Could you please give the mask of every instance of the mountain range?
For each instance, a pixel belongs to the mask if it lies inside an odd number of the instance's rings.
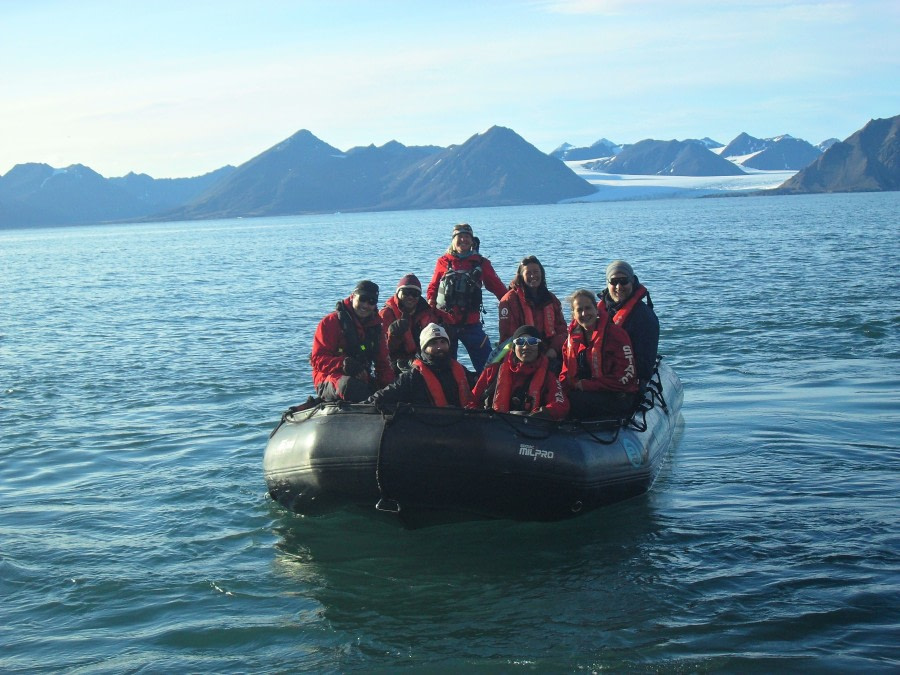
[[[787,135],[761,139],[743,132],[726,145],[709,138],[665,141],[648,139],[631,145],[618,145],[604,138],[588,147],[574,147],[566,142],[550,154],[565,161],[591,160],[590,168],[608,173],[642,175],[715,176],[739,175],[744,172],[739,167],[770,171],[799,170],[815,160],[838,139],[829,139],[815,146],[804,140]],[[713,160],[712,154],[726,161]]]
[[[900,115],[891,118],[872,120],[844,141],[835,143],[821,156],[773,191],[774,194],[785,194],[833,192],[884,191],[900,191]]]
[[[661,141],[649,139],[625,147],[617,154],[611,157],[599,159],[586,165],[590,169],[607,173],[637,175],[694,176],[722,176],[739,175],[745,173],[737,165],[719,156],[700,141],[693,140],[683,141]]]
[[[368,146],[342,152],[303,130],[242,165],[204,194],[182,207],[163,215],[170,219],[218,218],[244,216],[267,216],[317,212],[394,210],[554,203],[591,194],[595,189],[563,164],[538,150],[510,129],[495,126],[483,134],[476,134],[461,145],[444,148],[432,146],[407,147],[395,141],[380,147]]]
[[[304,129],[237,167],[227,166],[198,177],[157,180],[142,173],[107,179],[80,163],[61,169],[34,163],[17,165],[0,179],[0,228],[146,220],[179,220],[282,215],[342,211],[366,211],[541,204],[580,200],[596,192],[596,188],[569,168],[577,163],[580,174],[632,174],[654,176],[734,176],[749,171],[802,170],[772,193],[900,189],[898,118],[874,120],[842,142],[830,138],[817,146],[787,135],[760,140],[743,133],[724,146],[711,138],[663,141],[650,139],[622,146],[605,139],[581,149],[566,143],[546,155],[509,128],[495,126],[457,146],[405,146],[394,140],[380,147],[372,145],[341,151]]]

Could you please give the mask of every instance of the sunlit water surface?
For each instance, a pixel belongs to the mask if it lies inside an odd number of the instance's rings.
[[[900,510],[897,499],[900,440],[900,284],[897,273],[900,193],[779,198],[711,199],[124,225],[0,231],[0,670],[92,672],[435,671],[525,672],[894,671],[900,668]],[[389,518],[351,512],[312,520],[289,514],[267,498],[260,466],[264,444],[281,411],[311,393],[309,353],[316,322],[363,277],[380,283],[385,297],[404,273],[415,272],[426,283],[456,221],[470,221],[502,278],[509,280],[520,257],[534,253],[545,263],[551,289],[562,297],[581,285],[598,290],[604,265],[615,256],[629,259],[650,291],[662,324],[661,350],[685,383],[683,422],[665,469],[649,495],[563,523],[478,522],[405,531]],[[487,302],[487,330],[496,338],[496,300]]]

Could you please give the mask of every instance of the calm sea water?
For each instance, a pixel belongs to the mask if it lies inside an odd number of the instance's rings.
[[[134,672],[415,671],[541,672],[896,671],[900,668],[900,283],[897,276],[900,193],[640,202],[0,231],[0,671]],[[598,290],[607,260],[626,257],[651,291],[662,326],[661,349],[685,382],[684,422],[670,458],[651,494],[562,524],[483,522],[404,531],[389,519],[349,513],[311,520],[290,514],[268,500],[260,466],[266,438],[282,411],[312,390],[308,358],[316,322],[363,277],[373,278],[387,294],[407,271],[427,281],[455,221],[470,221],[503,279],[510,279],[521,256],[536,253],[545,264],[551,289],[561,296],[582,285]],[[489,330],[496,338],[495,303],[489,303]]]

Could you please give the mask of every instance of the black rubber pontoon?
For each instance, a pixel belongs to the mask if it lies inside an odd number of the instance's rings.
[[[629,421],[560,422],[489,411],[402,405],[388,415],[369,405],[337,403],[316,405],[306,410],[287,411],[271,436],[264,455],[264,473],[271,497],[298,514],[319,514],[354,505],[409,514],[446,512],[475,517],[544,521],[564,519],[647,492],[661,468],[672,440],[683,397],[681,382],[669,367],[661,363],[639,409]]]

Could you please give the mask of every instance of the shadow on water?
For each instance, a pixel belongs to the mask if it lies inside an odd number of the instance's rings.
[[[610,604],[629,605],[628,576],[648,574],[646,563],[637,563],[644,547],[658,536],[659,526],[647,496],[558,523],[522,523],[506,521],[475,521],[410,530],[386,519],[346,513],[312,519],[285,515],[274,529],[279,536],[273,567],[288,589],[321,605],[321,617],[359,651],[358,658],[377,653],[425,662],[461,659],[466,663],[500,655],[511,659],[535,652],[532,642],[557,634],[552,642],[577,642],[578,631],[566,624],[553,627],[552,616],[562,616],[574,606],[606,605],[605,614],[615,613]]]
[[[629,651],[629,638],[613,629],[633,624],[636,617],[656,616],[653,588],[665,562],[654,553],[663,528],[651,493],[565,521],[546,523],[482,520],[407,529],[392,516],[375,512],[343,512],[312,518],[283,513],[272,527],[277,538],[273,566],[284,593],[298,596],[298,607],[308,608],[310,599],[320,608],[317,616],[343,645],[345,666],[371,664],[372,655],[397,659],[395,665],[440,664],[450,668],[486,664],[528,662],[541,653],[545,668],[576,664],[589,666],[607,649]],[[656,486],[665,486],[668,470],[665,466]],[[681,424],[670,454],[674,453],[683,428]],[[584,621],[594,624],[586,633]]]

